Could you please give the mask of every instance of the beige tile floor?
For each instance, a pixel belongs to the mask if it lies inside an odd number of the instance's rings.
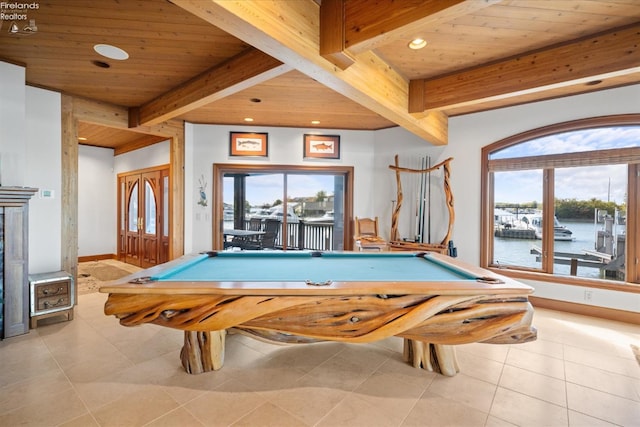
[[[121,327],[116,319],[102,314],[106,295],[95,293],[80,296],[74,321],[40,326],[26,335],[0,341],[0,426],[370,426],[640,426],[640,368],[632,353],[630,344],[640,345],[640,326],[538,309],[534,318],[540,338],[532,343],[516,345],[475,344],[459,346],[457,352],[461,373],[454,377],[445,377],[410,367],[401,360],[401,341],[395,338],[373,344],[324,343],[292,347],[267,344],[238,335],[228,336],[225,366],[221,371],[188,376],[179,364],[182,332],[150,325],[132,328]]]

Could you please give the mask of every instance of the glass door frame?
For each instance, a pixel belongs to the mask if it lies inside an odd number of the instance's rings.
[[[254,173],[293,173],[297,174],[314,173],[341,175],[345,178],[344,201],[344,226],[343,247],[347,250],[353,250],[352,228],[353,218],[353,184],[354,168],[349,166],[317,166],[295,165],[275,165],[235,164],[213,163],[213,173],[212,236],[212,246],[214,250],[222,250],[224,220],[223,209],[223,182],[225,174]]]

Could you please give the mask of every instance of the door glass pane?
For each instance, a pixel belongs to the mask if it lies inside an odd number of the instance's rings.
[[[129,216],[128,226],[128,230],[132,232],[138,232],[138,183],[135,183],[130,194],[128,210]]]
[[[296,216],[296,222],[288,225],[289,246],[298,249],[327,250],[343,250],[344,234],[344,177],[340,175],[318,174],[287,174],[288,207]]]
[[[125,180],[121,178],[120,183],[120,222],[119,220],[121,230],[125,230],[126,226],[125,222],[126,220],[125,212],[126,206],[126,194],[125,187],[126,189]]]
[[[540,255],[541,249],[541,230],[543,183],[542,170],[531,170],[529,171],[518,171],[498,172],[494,173],[494,235],[492,264],[499,266],[520,267],[540,269],[542,264]]]
[[[224,244],[226,248],[255,249],[281,249],[283,244],[282,237],[284,185],[284,173],[238,173],[236,174],[226,174],[223,178],[223,230],[235,230],[239,229],[260,232],[265,234],[250,236],[236,236],[226,233]],[[266,231],[267,222],[271,223]]]
[[[625,280],[624,263],[626,230],[627,165],[605,165],[584,167],[558,168],[555,172],[555,213],[558,221],[554,233],[554,273],[564,275],[574,275],[578,277]]]
[[[285,175],[281,173],[252,173],[246,176],[245,184],[244,217],[244,228],[258,228],[266,233],[256,239],[262,243],[258,246],[262,249],[286,249],[283,233],[287,226],[285,224],[284,189]],[[286,223],[296,222],[297,218],[291,206],[287,205]]]
[[[153,189],[149,182],[145,180],[145,234],[156,234],[156,205],[154,193]]]
[[[169,176],[165,176],[163,179],[163,203],[162,207],[163,211],[163,236],[168,237],[169,235]]]

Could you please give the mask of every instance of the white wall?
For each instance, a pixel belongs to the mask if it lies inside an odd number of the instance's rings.
[[[0,183],[5,186],[23,186],[51,190],[52,198],[40,198],[40,191],[34,195],[29,204],[29,273],[36,273],[59,270],[61,265],[61,239],[60,235],[61,219],[61,117],[60,94],[26,86],[24,68],[16,65],[0,62],[0,149]]]
[[[116,176],[114,172],[114,153],[113,149],[86,146],[81,144],[78,149],[78,257],[112,254],[116,254],[117,234],[117,209]]]
[[[115,175],[126,172],[169,164],[170,160],[170,141],[164,141],[141,149],[129,152],[116,156],[114,162],[114,169]]]
[[[58,271],[61,267],[61,197],[62,193],[61,148],[61,98],[59,93],[26,86],[26,144],[27,166],[25,176],[25,185],[41,190],[30,200],[29,213],[29,273],[36,273]],[[42,197],[47,189],[51,197]]]
[[[25,131],[26,127],[25,74],[24,67],[2,62],[0,63],[0,184],[4,186],[28,186],[25,182],[25,172],[27,164]]]
[[[235,163],[256,164],[265,163],[287,165],[334,165],[354,167],[354,213],[359,216],[368,216],[373,214],[374,170],[374,150],[372,150],[374,139],[374,131],[352,131],[325,129],[314,129],[225,126],[187,124],[185,134],[185,253],[212,249],[212,206],[204,207],[197,205],[199,180],[203,175],[207,184],[207,197],[211,202],[212,196],[213,163]],[[268,132],[268,158],[262,159],[229,157],[229,139],[231,131],[244,132]],[[304,133],[319,133],[327,135],[340,135],[341,149],[340,159],[334,160],[303,159],[303,137]]]

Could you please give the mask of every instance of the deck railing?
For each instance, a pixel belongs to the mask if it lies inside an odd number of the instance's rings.
[[[333,241],[334,233],[334,226],[333,222],[306,222],[301,219],[298,223],[287,223],[287,249],[298,250],[307,250],[330,251],[334,249]],[[283,226],[282,222],[276,241],[276,248],[283,249]],[[249,223],[247,220],[244,227],[248,229]]]

